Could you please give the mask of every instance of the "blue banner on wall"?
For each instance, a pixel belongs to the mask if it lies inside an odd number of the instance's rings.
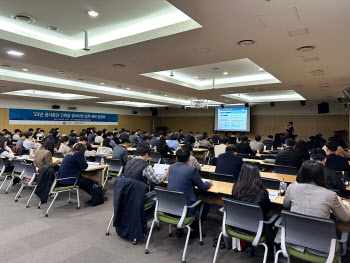
[[[118,125],[118,115],[116,114],[97,113],[79,112],[63,111],[45,110],[23,109],[17,109],[9,108],[9,124],[56,124],[79,125]]]

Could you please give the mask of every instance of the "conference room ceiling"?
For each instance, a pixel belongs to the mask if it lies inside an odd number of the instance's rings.
[[[187,1],[171,0],[167,1],[157,0],[102,1],[68,1],[27,1],[23,0],[11,1],[1,0],[0,19],[11,19],[11,14],[25,14],[35,18],[35,24],[25,26],[38,27],[47,31],[47,26],[56,26],[60,31],[52,33],[81,38],[82,47],[69,55],[60,51],[63,47],[52,48],[52,44],[36,45],[39,41],[19,34],[11,33],[11,39],[0,24],[0,96],[4,98],[27,98],[2,93],[18,90],[35,90],[83,95],[96,98],[87,98],[78,102],[89,105],[102,102],[119,107],[130,102],[140,102],[172,107],[188,105],[195,99],[210,100],[211,104],[248,102],[264,94],[283,94],[292,90],[306,100],[331,101],[342,96],[342,90],[350,86],[350,55],[348,51],[350,37],[348,33],[350,2],[345,0],[338,0],[336,5],[331,1],[320,0],[316,2],[304,0],[255,1],[235,0],[197,0]],[[165,81],[144,76],[149,73],[166,72],[175,75],[183,69],[197,69],[187,73],[212,82],[213,78],[221,78],[212,69],[217,67],[220,74],[227,72],[237,77],[249,75],[244,66],[230,69],[213,65],[224,65],[233,61],[248,61],[277,79],[276,83],[265,84],[241,85],[233,84],[226,87],[198,89],[176,82]],[[91,32],[90,38],[94,37],[94,32],[113,32],[113,26],[118,25],[117,29],[122,30],[126,23],[137,25],[141,18],[153,18],[165,12],[175,12],[189,21],[190,27],[180,26],[183,21],[167,26],[157,25],[162,32],[156,33],[152,30],[134,35],[129,42],[119,36],[115,39],[101,44],[108,45],[103,48],[98,44],[91,46],[89,51],[82,53],[83,41],[83,29]],[[253,40],[250,45],[243,46],[238,44],[241,40]],[[11,50],[21,52],[23,56],[16,56],[6,53]],[[298,47],[313,46],[310,51],[298,51]],[[92,18],[87,14],[92,10],[98,12],[99,16]],[[242,99],[238,94],[249,94],[249,99]],[[23,24],[12,19],[12,23],[19,25]],[[273,100],[280,101],[282,96]],[[39,101],[44,98],[34,98]]]

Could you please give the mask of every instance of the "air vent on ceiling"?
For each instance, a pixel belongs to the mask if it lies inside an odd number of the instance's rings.
[[[65,71],[61,70],[57,72],[57,74],[64,75],[65,73]]]
[[[1,65],[0,66],[3,68],[12,68],[12,66],[5,64]]]
[[[303,59],[305,63],[306,62],[310,62],[317,61],[320,59],[317,57],[313,57],[311,58],[305,58]]]
[[[287,31],[290,37],[302,36],[303,35],[309,34],[309,32],[308,28],[303,28],[299,29],[290,31]]]
[[[59,28],[58,28],[54,26],[49,26],[48,29],[52,31],[57,31],[55,32],[59,31]]]
[[[67,110],[77,110],[77,107],[75,106],[67,106]]]
[[[297,48],[297,51],[302,52],[307,52],[312,50],[315,49],[315,46],[309,45],[311,46],[304,46]]]
[[[35,23],[35,19],[32,17],[28,15],[18,14],[12,14],[11,17],[17,21],[25,23]]]

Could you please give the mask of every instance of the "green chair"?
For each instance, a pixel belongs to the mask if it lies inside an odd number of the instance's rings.
[[[80,209],[79,189],[79,186],[76,185],[77,181],[77,178],[75,177],[66,177],[68,178],[64,178],[58,179],[56,178],[51,187],[50,191],[50,195],[53,195],[54,197],[48,208],[46,212],[45,217],[48,217],[49,213],[49,212],[59,193],[66,192],[70,193],[69,194],[69,199],[68,203],[71,203],[71,191],[76,191],[77,195],[77,209]],[[68,180],[74,180],[74,184],[65,186],[62,186],[62,183],[60,186],[56,186],[57,184]],[[38,206],[38,209],[42,208],[41,207],[41,201]]]
[[[113,158],[107,159],[106,157],[107,163],[110,167],[108,167],[107,174],[104,181],[103,187],[104,187],[108,179],[109,178],[113,176],[117,176],[118,177],[122,175],[123,170],[123,166],[122,162],[118,159],[111,159]]]
[[[24,169],[26,165],[25,161],[21,159],[14,159],[13,158],[12,163],[14,166],[14,168],[11,175],[12,178],[5,191],[5,194],[8,194],[8,191],[10,187],[11,188],[15,178],[21,179],[19,178],[21,177],[24,170]],[[0,188],[1,190],[1,186]]]
[[[4,179],[0,187],[0,191],[1,190],[5,182],[8,178],[9,177],[13,176],[12,175],[12,173],[10,172],[5,172],[6,166],[3,160],[0,159],[0,177],[5,177],[2,179]]]
[[[282,211],[280,219],[276,223],[277,227],[281,228],[281,250],[278,251],[275,256],[275,263],[277,263],[279,254],[282,253],[287,258],[287,262],[290,263],[290,256],[292,256],[309,262],[320,263],[328,263],[341,262],[341,247],[339,243],[345,244],[345,252],[346,250],[346,245],[348,234],[347,232],[343,232],[340,240],[337,239],[335,225],[333,220],[322,218],[286,211]],[[310,253],[301,252],[291,245],[302,247],[320,252],[319,254],[324,254],[325,256],[317,255]]]
[[[190,235],[190,225],[197,219],[194,217],[187,217],[187,209],[193,209],[197,207],[199,211],[198,219],[199,221],[200,241],[200,245],[203,245],[202,237],[201,220],[201,216],[203,208],[203,203],[201,200],[196,202],[191,206],[187,206],[187,199],[184,193],[180,192],[171,191],[166,189],[157,188],[155,189],[156,195],[156,205],[155,212],[145,249],[145,254],[149,254],[148,247],[152,233],[153,228],[155,223],[164,222],[169,224],[169,236],[171,236],[171,226],[176,225],[178,229],[187,228],[188,232],[182,257],[182,262],[185,263],[185,258],[189,239]]]
[[[224,213],[222,227],[222,231],[219,236],[213,261],[215,263],[217,256],[222,236],[227,237],[233,237],[250,242],[251,242],[254,247],[260,245],[264,246],[265,250],[263,261],[265,263],[267,258],[268,248],[266,244],[266,238],[263,234],[263,228],[264,224],[272,224],[277,219],[278,215],[274,215],[268,221],[264,221],[264,216],[260,206],[256,204],[247,203],[226,198],[222,198],[224,206]]]
[[[18,198],[20,197],[22,190],[26,187],[34,188],[27,202],[26,207],[29,208],[29,203],[33,195],[37,185],[35,179],[36,179],[37,171],[35,167],[33,165],[29,164],[24,164],[24,168],[23,172],[20,177],[21,181],[21,186],[15,197],[15,202],[18,202]]]

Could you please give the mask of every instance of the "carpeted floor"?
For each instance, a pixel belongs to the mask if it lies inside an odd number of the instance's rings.
[[[168,238],[168,225],[162,223],[160,230],[153,233],[149,249],[151,254],[145,255],[144,251],[146,239],[140,240],[136,246],[132,245],[131,241],[122,239],[117,236],[114,228],[111,228],[111,233],[108,237],[105,234],[108,223],[112,214],[112,182],[108,182],[106,186],[110,200],[104,204],[97,207],[84,207],[84,201],[89,199],[85,192],[81,192],[81,210],[76,210],[76,200],[74,194],[71,204],[68,204],[68,193],[62,193],[55,202],[48,218],[44,217],[48,204],[42,205],[40,211],[37,207],[39,201],[37,197],[33,197],[30,208],[24,207],[31,190],[24,189],[21,197],[16,204],[13,199],[20,186],[13,186],[6,196],[3,189],[0,192],[0,262],[18,262],[22,263],[29,262],[37,263],[66,262],[79,262],[83,263],[96,262],[157,262],[161,263],[174,262],[181,262],[182,251],[184,246],[185,239]],[[188,247],[186,261],[193,263],[212,262],[214,254],[213,239],[218,236],[222,218],[221,213],[211,210],[204,225],[204,231],[206,235],[203,246],[199,245],[198,241],[190,241]],[[262,262],[263,248],[255,248],[256,257],[248,258],[245,252],[236,253],[232,250],[220,250],[217,262],[244,262],[248,263],[255,262]],[[285,262],[284,258],[279,262]]]

